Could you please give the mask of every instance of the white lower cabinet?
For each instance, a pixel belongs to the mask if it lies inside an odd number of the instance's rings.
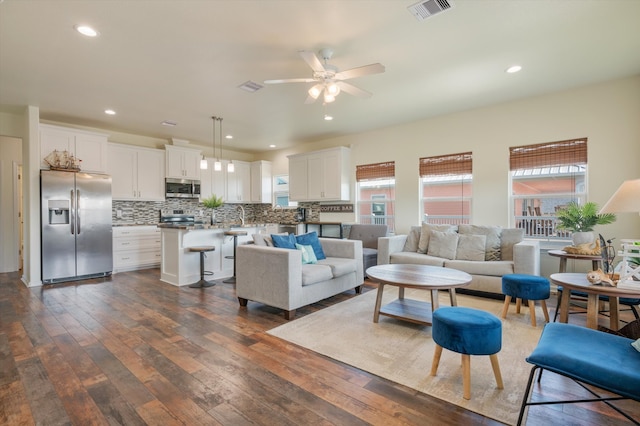
[[[113,228],[113,273],[155,267],[159,266],[161,262],[161,229],[154,225],[149,226],[126,226]]]

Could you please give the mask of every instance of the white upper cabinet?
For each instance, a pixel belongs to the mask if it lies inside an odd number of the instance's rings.
[[[112,196],[114,200],[161,201],[165,200],[165,191],[164,187],[165,177],[165,152],[162,150],[146,148],[139,148],[128,145],[123,145],[110,143],[108,147],[109,165],[109,173],[112,177]]]
[[[250,163],[242,161],[233,161],[235,172],[227,173],[226,177],[227,181],[227,196],[225,201],[229,203],[249,203],[251,200],[251,168]],[[228,163],[223,161],[223,169],[226,170]]]
[[[40,124],[40,147],[41,169],[48,169],[49,165],[43,159],[55,150],[60,151],[66,151],[74,156],[81,161],[80,166],[81,171],[100,173],[107,173],[108,167],[107,153],[108,135],[76,129],[44,124]]]
[[[165,145],[166,155],[166,177],[171,178],[200,180],[200,168],[201,150],[198,149],[188,148],[172,145]]]
[[[201,200],[209,197],[214,194],[218,197],[222,197],[226,202],[227,198],[227,185],[226,181],[227,177],[226,166],[226,162],[220,171],[214,171],[214,165],[215,159],[206,157],[208,167],[204,170],[200,170],[201,178]]]
[[[256,161],[251,163],[251,201],[255,203],[272,203],[272,166],[271,162],[265,161]]]
[[[345,147],[337,147],[324,150],[289,156],[289,196],[292,201],[350,201],[350,149]]]

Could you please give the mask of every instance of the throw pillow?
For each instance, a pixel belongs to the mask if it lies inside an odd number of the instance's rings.
[[[312,246],[308,245],[303,245],[296,243],[295,245],[298,250],[302,251],[302,264],[313,264],[317,263],[317,259],[313,250]]]
[[[274,247],[290,249],[296,249],[296,237],[292,234],[285,235],[271,234],[271,238],[273,242]]]
[[[447,259],[451,260],[456,258],[456,253],[459,235],[454,232],[431,231],[428,248],[428,255]]]
[[[490,261],[498,261],[502,259],[501,254],[501,234],[502,228],[497,226],[490,226],[468,225],[461,224],[458,228],[459,234],[486,235],[485,256],[485,260]]]
[[[485,255],[486,235],[475,235],[459,234],[459,235],[455,259],[461,260],[478,261],[484,261]]]
[[[402,251],[407,252],[418,252],[418,246],[420,237],[420,233],[421,227],[419,226],[412,226],[406,240]]]
[[[294,245],[297,241],[297,243],[303,245],[310,245],[312,246],[317,259],[317,260],[321,260],[326,259],[323,249],[319,241],[317,232],[313,231],[306,234],[299,235],[295,236]]]
[[[428,247],[430,236],[430,231],[452,232],[456,232],[456,226],[449,224],[429,224],[423,223],[421,229],[417,253],[428,253]]]
[[[255,245],[259,246],[263,246],[274,247],[272,239],[270,235],[262,234],[252,234],[252,237]],[[282,235],[286,236],[289,234],[287,233],[281,233],[276,235]]]

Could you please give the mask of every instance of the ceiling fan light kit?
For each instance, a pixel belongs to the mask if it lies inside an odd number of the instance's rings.
[[[299,83],[315,83],[308,91],[308,96],[304,104],[309,104],[314,102],[323,94],[324,104],[334,102],[337,95],[343,91],[351,95],[362,98],[367,98],[372,96],[371,92],[366,91],[344,81],[350,79],[373,74],[383,73],[386,69],[382,64],[378,63],[368,65],[354,68],[340,72],[337,67],[327,63],[333,54],[333,50],[326,48],[319,50],[320,57],[314,53],[309,51],[299,51],[298,53],[313,71],[311,78],[299,78],[283,79],[265,80],[264,84]]]

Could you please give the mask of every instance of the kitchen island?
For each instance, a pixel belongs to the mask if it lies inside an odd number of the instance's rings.
[[[247,235],[238,237],[238,244],[245,244],[252,240],[252,234],[259,233],[276,233],[278,225],[266,224],[224,225],[225,224],[207,225],[203,224],[185,225],[159,224],[161,232],[161,281],[177,286],[184,286],[197,282],[200,278],[200,258],[198,253],[189,252],[189,247],[200,246],[214,246],[215,250],[206,254],[204,270],[213,272],[214,276],[208,276],[207,280],[216,280],[232,277],[234,272],[233,259],[228,257],[232,257],[234,245],[233,237],[225,236],[224,232],[232,229],[246,231]]]

